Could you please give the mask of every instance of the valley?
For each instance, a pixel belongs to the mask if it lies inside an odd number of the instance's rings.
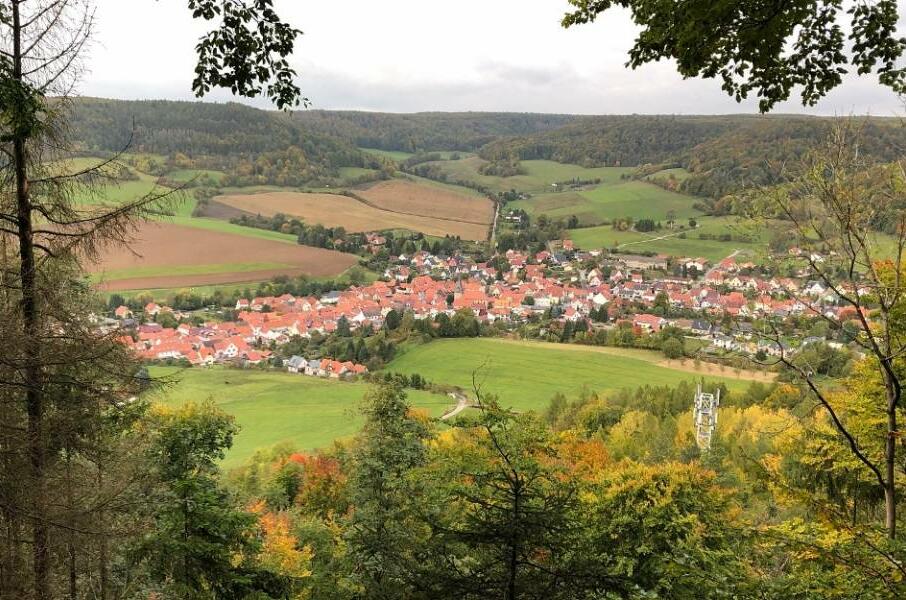
[[[904,2],[693,2],[664,0],[470,3],[390,2],[0,0],[0,600],[887,600],[906,597],[906,154]]]

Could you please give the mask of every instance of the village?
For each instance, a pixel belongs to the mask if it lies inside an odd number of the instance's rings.
[[[637,336],[653,335],[670,326],[687,336],[700,341],[701,355],[777,356],[819,341],[838,348],[841,342],[796,332],[786,340],[769,339],[754,330],[758,320],[780,321],[805,317],[825,317],[839,323],[855,317],[854,308],[840,306],[835,293],[819,282],[797,277],[767,276],[752,262],[739,261],[735,253],[714,265],[704,258],[681,258],[579,251],[567,239],[549,245],[551,249],[532,254],[512,250],[480,264],[460,253],[448,258],[423,251],[394,258],[379,281],[313,297],[292,296],[240,298],[232,309],[235,319],[188,324],[186,314],[152,302],[136,315],[126,306],[118,306],[103,326],[124,332],[120,339],[146,361],[185,361],[197,367],[221,363],[250,366],[271,364],[274,349],[297,337],[332,334],[341,326],[353,331],[366,325],[379,330],[389,312],[411,313],[417,321],[469,310],[479,322],[500,324],[503,332],[525,322],[546,318],[563,323],[592,322],[595,328],[631,327]],[[292,373],[327,378],[353,377],[368,372],[366,365],[324,357],[315,359],[293,356],[278,366]],[[168,328],[155,321],[168,312],[179,325]]]

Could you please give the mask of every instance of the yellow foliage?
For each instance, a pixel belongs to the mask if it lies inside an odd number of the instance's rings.
[[[307,545],[298,548],[298,541],[290,530],[290,517],[285,513],[264,512],[259,515],[259,522],[263,536],[261,548],[258,559],[263,566],[279,574],[294,578],[305,578],[311,575],[311,561],[313,554],[311,547]]]
[[[601,439],[587,439],[572,431],[560,433],[555,445],[556,453],[559,460],[569,469],[571,474],[581,479],[592,479],[602,472],[610,463],[610,458],[605,445]]]

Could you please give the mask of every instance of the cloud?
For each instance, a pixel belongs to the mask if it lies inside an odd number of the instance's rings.
[[[317,108],[354,109],[400,112],[425,111],[519,111],[596,114],[685,114],[758,112],[755,100],[738,104],[724,94],[716,80],[682,79],[668,60],[633,70],[625,68],[626,54],[638,29],[624,12],[616,11],[590,25],[563,30],[557,21],[568,6],[547,0],[464,0],[451,4],[404,0],[378,4],[370,0],[348,0],[341,12],[334,0],[285,0],[276,4],[286,17],[306,30],[293,62],[301,76],[301,87]],[[92,70],[81,89],[84,94],[122,98],[153,98],[194,99],[190,89],[195,43],[203,25],[192,21],[179,2],[160,3],[149,0],[98,0],[101,38],[89,65]],[[794,99],[779,106],[775,112],[890,115],[904,112],[896,96],[878,84],[875,77],[847,77],[843,85],[815,107],[804,108]],[[216,92],[206,99],[220,101],[233,99],[228,92]],[[260,107],[270,107],[264,99],[242,101]]]

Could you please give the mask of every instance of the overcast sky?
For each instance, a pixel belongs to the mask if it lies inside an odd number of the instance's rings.
[[[755,103],[738,104],[723,94],[716,80],[682,80],[667,61],[632,71],[623,66],[637,30],[625,13],[616,11],[592,24],[564,30],[558,22],[569,6],[566,0],[382,0],[276,0],[277,8],[285,19],[304,31],[292,61],[299,73],[301,86],[316,108],[391,111],[519,111],[596,114],[756,112]],[[194,45],[206,26],[191,19],[184,0],[98,0],[96,33],[80,92],[85,95],[132,99],[141,98],[193,99],[190,89],[195,56]],[[806,112],[814,114],[843,114],[902,115],[904,110],[894,95],[878,85],[875,77],[851,78],[816,107],[805,109],[791,101],[779,107],[776,112]],[[229,93],[217,93],[208,100],[230,100]]]

